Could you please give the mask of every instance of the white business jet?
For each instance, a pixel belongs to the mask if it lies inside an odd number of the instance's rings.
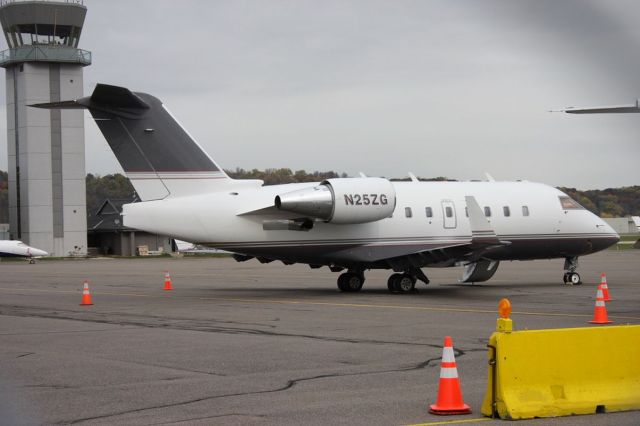
[[[279,260],[286,264],[302,263],[314,268],[326,266],[335,272],[344,271],[338,278],[338,288],[344,292],[360,291],[365,280],[365,271],[372,269],[394,270],[387,282],[391,292],[412,292],[417,281],[430,282],[422,268],[465,265],[462,282],[481,282],[492,278],[502,260],[565,258],[564,283],[581,284],[577,271],[578,257],[602,250],[617,242],[620,238],[611,227],[559,190],[543,184],[526,182],[420,182],[414,178],[409,182],[393,182],[379,177],[335,178],[321,182],[265,186],[258,180],[233,180],[204,152],[156,97],[120,87],[98,84],[90,97],[70,101],[33,105],[42,108],[83,108],[89,110],[143,202],[124,205],[124,226],[170,236],[197,244],[233,252],[236,260],[243,261],[254,258],[263,263]]]
[[[28,258],[30,263],[35,263],[35,259],[44,256],[48,256],[48,253],[46,251],[31,247],[20,241],[14,240],[0,240],[0,257],[21,257]]]
[[[625,105],[600,106],[592,107],[568,107],[563,109],[552,111],[553,112],[564,112],[574,114],[590,114],[613,113],[640,113],[640,99],[637,99],[635,104]]]

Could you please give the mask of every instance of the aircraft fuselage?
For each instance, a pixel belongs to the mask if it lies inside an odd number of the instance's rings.
[[[566,195],[557,189],[541,184],[526,182],[393,182],[396,193],[396,205],[392,216],[375,222],[345,225],[316,221],[309,231],[277,230],[263,230],[263,223],[273,220],[295,219],[295,215],[269,208],[278,194],[318,185],[314,183],[247,187],[208,194],[173,198],[126,205],[124,213],[124,225],[153,232],[162,232],[199,244],[266,259],[316,264],[349,266],[355,264],[365,264],[368,268],[389,267],[382,260],[447,247],[451,248],[470,243],[472,235],[466,210],[465,195],[475,197],[499,238],[508,244],[489,250],[483,257],[494,260],[521,260],[579,256],[601,250],[618,241],[619,237],[604,221],[583,208],[563,208],[559,198]],[[448,258],[441,261],[435,255],[424,259],[424,266],[452,266]],[[255,214],[241,214],[264,207]]]

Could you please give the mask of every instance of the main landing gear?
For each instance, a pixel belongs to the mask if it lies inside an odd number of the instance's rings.
[[[389,278],[387,283],[389,291],[393,293],[409,293],[415,291],[415,285],[417,280],[416,277],[407,273],[393,273]]]
[[[430,282],[421,270],[417,269],[409,272],[401,273],[395,273],[390,276],[387,283],[389,291],[393,293],[399,293],[404,294],[414,292],[417,280],[419,279],[427,284]],[[338,287],[341,292],[357,292],[361,290],[365,281],[364,273],[361,271],[353,270],[341,274],[338,278],[337,283]]]
[[[566,272],[564,273],[563,280],[566,285],[581,285],[582,283],[580,275],[576,272],[575,272],[578,266],[578,257],[567,257],[565,260],[564,268]]]
[[[363,286],[365,279],[364,274],[360,272],[349,271],[340,275],[337,282],[338,287],[340,291],[345,292],[356,292],[360,291]]]

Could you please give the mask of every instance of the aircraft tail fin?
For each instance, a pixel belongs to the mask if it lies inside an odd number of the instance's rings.
[[[59,109],[88,109],[93,117],[127,176],[143,201],[203,193],[220,189],[226,183],[234,182],[204,151],[163,105],[159,99],[146,93],[135,93],[126,88],[102,84],[98,84],[91,96],[75,100],[31,105],[38,108]]]

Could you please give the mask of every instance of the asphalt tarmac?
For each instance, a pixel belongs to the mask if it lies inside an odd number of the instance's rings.
[[[428,287],[419,283],[417,294],[391,295],[386,288],[387,271],[370,271],[361,293],[339,294],[335,282],[337,276],[326,269],[313,270],[301,265],[238,263],[229,258],[106,259],[0,263],[0,424],[86,424],[293,425],[364,424],[371,425],[434,424],[489,424],[501,421],[483,418],[480,409],[487,381],[487,339],[495,328],[497,301],[506,296],[512,301],[515,330],[589,326],[601,271],[607,272],[610,291],[615,300],[607,305],[609,316],[616,324],[640,324],[640,250],[602,252],[579,260],[583,286],[562,285],[562,260],[503,263],[491,282],[480,284],[457,284],[462,269],[424,269],[433,281]],[[440,417],[428,414],[427,407],[436,401],[443,337],[452,335],[465,403],[474,409],[471,415]],[[517,425],[638,425],[639,411],[523,421]],[[79,306],[83,279],[90,279],[93,306]],[[163,291],[164,270],[171,272],[174,290]]]

